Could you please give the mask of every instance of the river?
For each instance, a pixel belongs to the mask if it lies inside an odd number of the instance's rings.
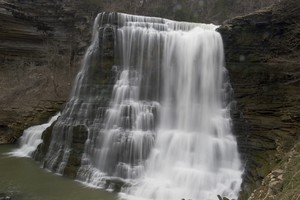
[[[4,154],[18,147],[15,145],[0,145],[0,193],[3,192],[12,197],[13,200],[81,200],[85,199],[90,200],[117,200],[117,194],[98,189],[89,188],[78,182],[61,176],[55,175],[41,168],[38,163],[29,158],[23,158],[11,157]]]

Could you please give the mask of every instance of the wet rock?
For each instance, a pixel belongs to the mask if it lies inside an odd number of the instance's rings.
[[[110,178],[105,180],[105,185],[104,187],[108,190],[110,190],[116,192],[120,192],[123,187],[124,190],[124,188],[132,186],[128,181],[127,183],[124,179],[118,178]]]
[[[64,175],[72,178],[76,178],[76,175],[79,168],[81,164],[81,159],[82,155],[84,152],[85,141],[86,141],[88,135],[88,131],[85,125],[79,125],[74,127],[73,128],[73,135],[72,139],[71,148],[69,159],[67,164],[64,170]]]
[[[11,197],[7,195],[4,193],[0,193],[0,200],[11,200]]]
[[[230,200],[226,197],[223,197],[219,195],[217,195],[218,199],[221,200]]]
[[[45,158],[47,152],[50,145],[52,133],[53,128],[55,124],[54,122],[52,125],[45,130],[42,134],[42,143],[38,145],[37,149],[34,152],[32,157],[36,160],[41,161]]]

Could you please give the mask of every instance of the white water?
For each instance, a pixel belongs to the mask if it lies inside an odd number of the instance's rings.
[[[38,145],[42,143],[42,134],[47,128],[51,126],[53,122],[55,122],[60,115],[60,113],[57,113],[55,116],[51,117],[51,118],[47,123],[30,127],[24,130],[22,137],[17,141],[19,142],[20,146],[21,147],[8,153],[8,155],[14,156],[17,157],[31,157],[33,152],[35,151],[38,146]]]
[[[231,199],[237,199],[240,188],[242,171],[235,138],[232,134],[230,114],[230,84],[226,77],[222,39],[219,33],[215,31],[216,26],[212,25],[170,21],[165,19],[119,14],[102,14],[97,15],[94,26],[92,43],[87,51],[70,100],[53,128],[51,142],[43,164],[47,168],[57,173],[63,174],[73,148],[72,141],[85,137],[83,133],[77,131],[78,137],[74,137],[73,131],[76,126],[88,131],[77,179],[90,186],[113,189],[116,183],[124,182],[131,186],[122,189],[119,198],[133,200],[174,200],[184,198],[194,200],[216,200],[218,195],[225,196]],[[103,75],[103,70],[107,57],[105,51],[110,41],[105,41],[113,28],[114,32],[115,64],[112,68],[117,74],[108,108],[106,104],[109,86],[103,86],[102,79],[108,78]],[[37,138],[24,139],[23,155],[30,155],[40,142],[42,131],[38,131]],[[112,27],[117,18],[117,29]]]
[[[100,129],[96,120],[89,128],[89,137],[87,141],[81,167],[78,174],[80,180],[91,186],[104,187],[106,180],[120,181],[130,183],[132,187],[124,188],[120,194],[121,199],[173,200],[182,198],[196,200],[204,199],[211,200],[217,199],[217,195],[225,196],[231,199],[237,199],[240,188],[242,171],[235,138],[232,134],[229,105],[230,85],[226,78],[226,70],[224,66],[224,56],[222,40],[220,34],[215,31],[216,26],[212,25],[178,22],[162,19],[118,14],[117,45],[120,60],[115,67],[119,75],[114,87],[110,107],[105,113],[104,127]]]

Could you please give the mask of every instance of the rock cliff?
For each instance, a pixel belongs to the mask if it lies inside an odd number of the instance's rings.
[[[299,197],[300,177],[299,173],[300,97],[299,91],[300,81],[299,65],[300,31],[300,2],[296,0],[284,0],[271,7],[263,9],[252,14],[226,21],[219,29],[223,37],[226,53],[228,70],[235,93],[236,105],[232,112],[234,129],[239,142],[239,146],[245,165],[245,170],[243,190],[240,199],[266,199],[295,199]],[[60,110],[69,95],[72,83],[85,49],[89,43],[93,19],[98,8],[91,8],[79,0],[70,1],[66,0],[55,1],[41,0],[0,0],[0,90],[0,143],[14,142],[21,134],[25,128],[45,120],[56,111]],[[170,16],[176,18],[176,15]]]
[[[296,190],[299,186],[298,181],[290,180],[291,174],[295,173],[294,179],[299,180],[298,169],[290,167],[293,172],[288,171],[289,165],[299,159],[298,152],[300,117],[300,97],[299,93],[300,79],[299,69],[300,31],[300,2],[296,0],[285,0],[273,6],[246,16],[238,17],[228,21],[219,28],[224,40],[228,70],[235,95],[236,106],[233,113],[234,128],[239,142],[239,146],[245,165],[245,170],[243,191],[240,199],[246,199],[250,194],[252,199],[287,199],[294,195],[300,195]],[[293,182],[293,188],[289,190],[290,186]],[[289,195],[285,194],[288,189],[290,193]]]
[[[24,129],[32,125],[41,123],[56,111],[60,110],[70,93],[71,87],[83,54],[90,41],[92,23],[96,14],[101,11],[119,11],[147,15],[166,17],[179,20],[190,20],[206,22],[221,22],[227,17],[245,13],[277,1],[277,0],[250,1],[252,5],[235,0],[230,5],[222,0],[204,1],[175,1],[171,0],[165,1],[158,0],[148,1],[132,1],[126,0],[109,2],[89,0],[61,0],[57,1],[39,0],[0,0],[0,70],[0,143],[12,143],[19,137]],[[228,14],[222,14],[225,9]]]
[[[0,96],[0,143],[10,143],[15,141],[21,134],[24,129],[34,124],[38,124],[44,121],[60,109],[70,93],[72,83],[77,71],[80,61],[91,36],[91,27],[95,14],[81,6],[81,1],[53,1],[41,0],[37,1],[25,0],[21,1],[13,0],[6,1],[0,0],[0,36],[1,40],[0,45],[0,87],[1,91]]]

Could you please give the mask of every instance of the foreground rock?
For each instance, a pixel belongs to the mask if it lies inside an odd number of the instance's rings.
[[[250,196],[249,200],[264,199],[269,200],[273,199],[288,200],[300,198],[300,173],[299,168],[300,170],[300,142],[297,142],[294,146],[283,158],[280,162],[264,179],[260,187],[256,188],[254,192]]]
[[[298,140],[300,134],[299,130],[300,122],[300,76],[299,72],[300,66],[299,62],[300,58],[300,42],[299,38],[300,28],[300,2],[296,0],[286,0],[271,7],[243,17],[238,17],[226,22],[219,30],[223,36],[230,79],[235,92],[236,108],[233,115],[235,133],[239,142],[239,146],[245,165],[243,192],[240,199],[246,199],[250,195],[255,199],[271,199],[274,194],[268,191],[275,191],[275,193],[282,196],[287,183],[281,180],[282,176],[277,173],[276,169],[283,169],[282,175],[287,173],[287,169],[280,167],[281,163],[285,163],[285,156],[293,147]],[[296,177],[300,177],[297,173],[299,171],[294,171]],[[255,188],[259,188],[252,194],[251,194]],[[257,193],[263,193],[266,195],[260,195]],[[296,158],[292,155],[291,160]],[[294,185],[295,189],[299,186]]]

